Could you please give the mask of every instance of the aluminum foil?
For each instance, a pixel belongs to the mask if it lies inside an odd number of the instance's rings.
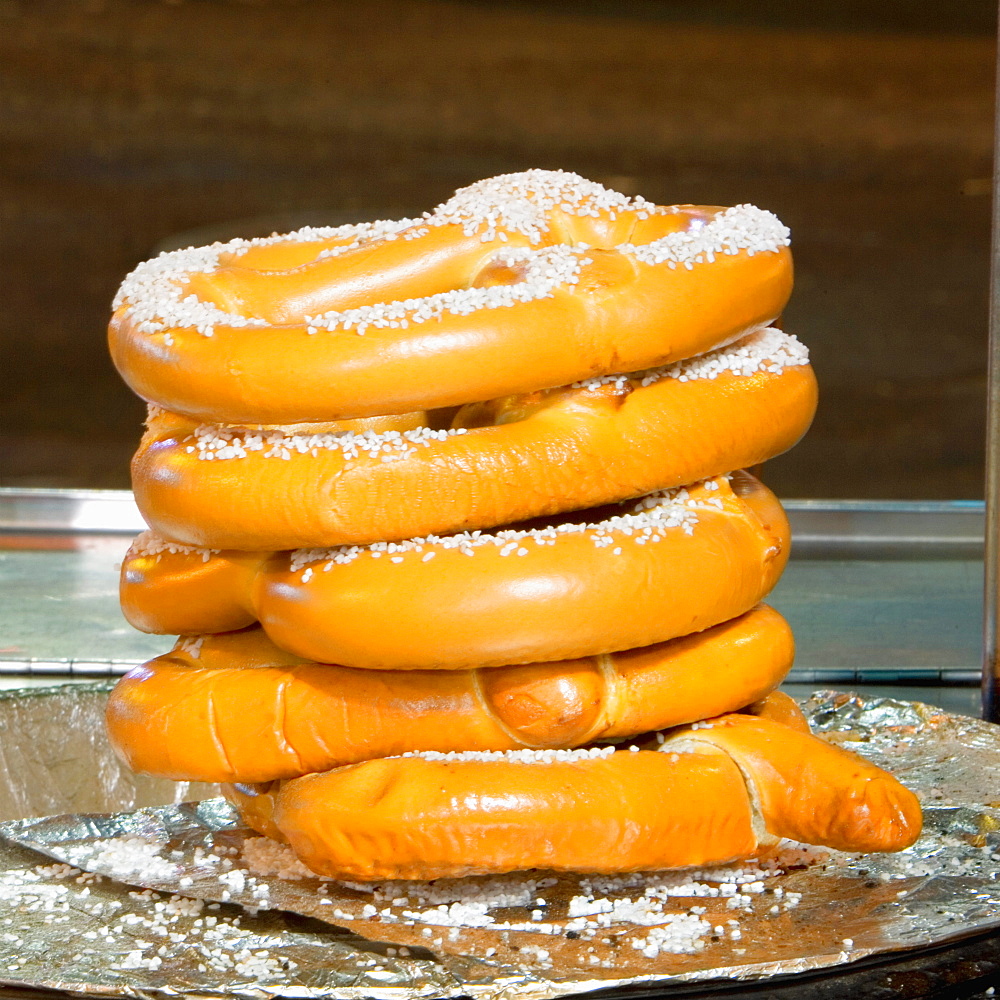
[[[872,955],[931,946],[1000,925],[1000,728],[923,705],[834,694],[815,697],[805,706],[817,731],[890,769],[923,798],[926,832],[912,849],[893,855],[853,855],[786,844],[750,865],[620,877],[569,877],[540,872],[492,878],[359,885],[306,876],[289,856],[241,828],[231,808],[220,799],[106,815],[73,815],[0,824],[7,843],[0,862],[0,982],[132,996],[230,994],[260,997],[391,996],[549,997],[620,985],[749,979],[841,966]]]
[[[116,811],[218,794],[218,786],[197,783],[177,782],[135,774],[120,762],[106,738],[103,719],[106,702],[114,683],[108,681],[0,691],[0,820],[83,811]]]

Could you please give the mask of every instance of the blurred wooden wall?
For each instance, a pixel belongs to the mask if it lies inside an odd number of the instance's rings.
[[[105,356],[104,328],[114,288],[133,264],[198,227],[206,236],[264,234],[279,226],[419,212],[480,177],[533,166],[562,167],[661,202],[756,203],[775,210],[793,229],[799,284],[784,324],[811,345],[823,392],[822,411],[808,439],[769,470],[770,482],[785,496],[972,497],[980,495],[994,52],[990,4],[514,3],[465,3],[442,0],[190,2],[0,0],[0,372],[0,481],[5,485],[124,486],[143,410],[120,384]]]

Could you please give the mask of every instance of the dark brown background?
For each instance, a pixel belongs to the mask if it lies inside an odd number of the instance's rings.
[[[799,282],[784,325],[810,343],[823,392],[820,416],[805,442],[770,468],[768,478],[783,496],[954,498],[981,495],[995,7],[989,2],[681,2],[479,3],[442,0],[189,2],[0,0],[0,372],[0,473],[3,485],[124,486],[142,414],[106,361],[103,339],[109,301],[125,272],[156,249],[204,236],[261,235],[277,227],[419,213],[474,179],[531,166],[564,167],[659,202],[756,203],[776,211],[793,229]]]

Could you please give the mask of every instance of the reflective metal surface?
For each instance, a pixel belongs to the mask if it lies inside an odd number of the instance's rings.
[[[924,502],[914,501],[792,500],[782,501],[791,521],[793,540],[793,558],[874,559],[900,560],[937,558],[948,559],[981,559],[983,554],[984,526],[984,506],[977,501]]]
[[[788,500],[782,501],[792,524],[797,558],[920,558],[933,555],[943,558],[975,558],[983,553],[984,505],[978,501],[924,502],[917,501]],[[129,491],[22,489],[0,488],[0,533],[48,532],[77,534],[116,533],[135,534],[146,527]]]
[[[121,490],[26,489],[0,488],[0,532],[63,532],[80,534],[98,532],[119,532],[134,535],[146,527],[135,505],[131,492]]]
[[[198,995],[206,991],[264,998],[283,996],[481,997],[485,1000],[537,1000],[601,988],[750,983],[770,976],[841,969],[863,959],[935,946],[1000,924],[1000,730],[979,720],[949,716],[927,705],[826,694],[804,706],[818,732],[895,772],[922,800],[926,830],[912,849],[889,855],[848,854],[785,844],[760,861],[702,869],[605,877],[532,872],[489,878],[361,884],[319,879],[299,867],[288,851],[241,828],[232,809],[221,799],[105,815],[70,815],[2,824],[2,836],[60,862],[104,876],[94,899],[80,899],[78,886],[92,884],[77,872],[19,862],[3,871],[5,858],[0,850],[0,923],[18,927],[0,935],[0,967],[14,983],[91,989],[119,996],[144,996],[150,991]],[[69,960],[61,902],[101,919],[86,955]],[[324,937],[330,944],[325,963],[315,961]],[[288,913],[311,919],[296,929]],[[61,958],[58,966],[41,958],[47,950]],[[65,728],[57,711],[52,725]]]
[[[170,649],[171,640],[161,636],[148,636],[133,629],[122,616],[118,601],[118,577],[120,564],[132,535],[66,535],[59,537],[72,543],[72,548],[0,548],[0,670],[56,674],[60,669],[71,673],[77,663],[94,665],[83,668],[88,673],[119,660],[118,670]]]

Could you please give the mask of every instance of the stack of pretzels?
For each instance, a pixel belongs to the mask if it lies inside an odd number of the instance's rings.
[[[121,600],[127,619],[144,631],[180,634],[176,647],[123,677],[107,709],[110,739],[133,769],[177,779],[222,782],[249,826],[288,845],[316,873],[355,880],[443,877],[537,868],[610,873],[706,864],[745,857],[783,837],[850,850],[897,850],[913,842],[921,826],[917,800],[890,775],[812,736],[795,703],[775,690],[793,662],[792,634],[780,615],[760,602],[776,583],[789,553],[788,521],[773,494],[743,470],[792,447],[815,412],[816,386],[803,345],[773,327],[792,285],[787,229],[758,208],[659,207],[563,172],[529,171],[475,183],[423,218],[322,229],[168,253],[141,265],[122,283],[110,331],[111,352],[125,380],[151,404],[147,431],[132,466],[136,501],[152,530],[137,538],[122,568]]]

